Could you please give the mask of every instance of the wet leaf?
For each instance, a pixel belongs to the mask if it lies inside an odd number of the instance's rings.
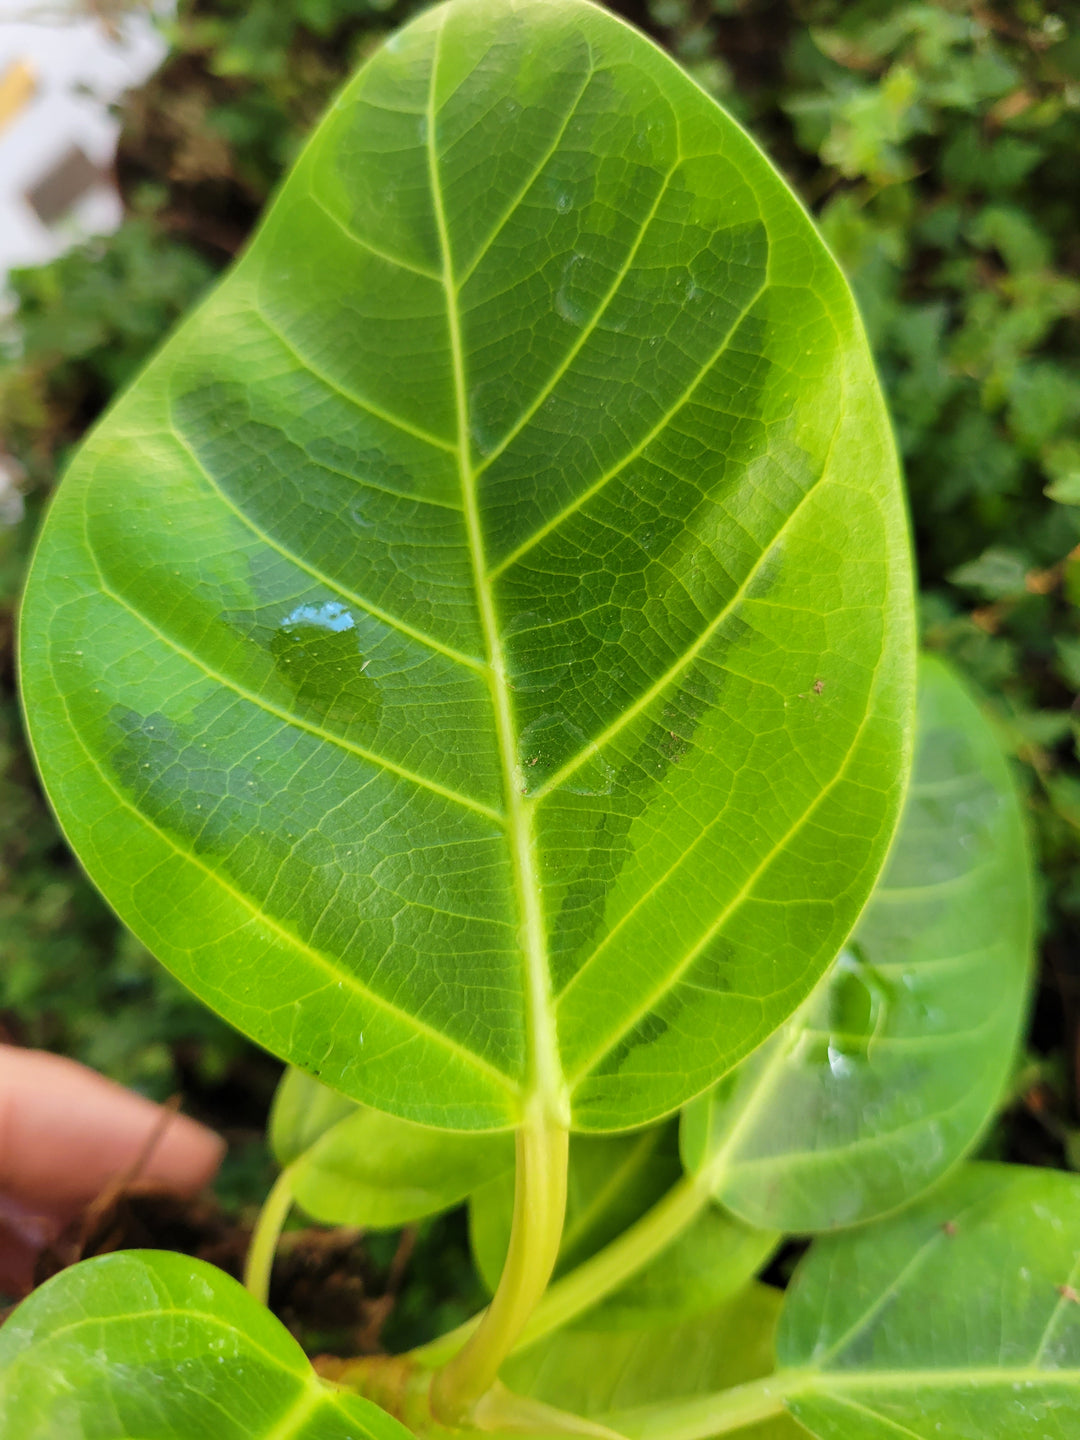
[[[734,1074],[684,1112],[683,1153],[689,1170],[704,1174],[722,1204],[754,1225],[804,1233],[859,1222],[898,1207],[934,1182],[971,1147],[994,1112],[1007,1079],[1024,1021],[1033,942],[1031,862],[1018,795],[991,726],[964,688],[940,660],[921,661],[915,767],[903,817],[883,877],[832,973],[794,1018]]]
[[[24,691],[34,747],[53,803],[86,868],[131,927],[197,993],[258,1042],[355,1099],[415,1122],[467,1130],[512,1126],[537,1098],[578,1129],[626,1129],[674,1110],[761,1042],[811,990],[852,924],[878,871],[901,802],[911,681],[911,578],[895,457],[877,383],[849,290],[792,194],[740,129],[655,48],[610,14],[576,0],[458,0],[428,11],[391,39],[345,90],[306,147],[245,256],[111,410],[70,467],[42,536],[23,608]]]
[[[780,1368],[811,1373],[792,1383],[789,1410],[820,1440],[890,1440],[901,1435],[920,1440],[982,1440],[993,1435],[1018,1440],[1067,1440],[1080,1427],[1080,1301],[1075,1288],[1080,1278],[1080,1179],[1065,1173],[1016,1167],[972,1165],[913,1209],[889,1221],[816,1242],[789,1291],[777,1337]]]

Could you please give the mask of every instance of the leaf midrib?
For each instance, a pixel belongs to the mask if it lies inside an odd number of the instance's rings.
[[[1017,1384],[1077,1384],[1080,1380],[1080,1368],[1056,1369],[1028,1365],[1012,1367],[1000,1367],[989,1364],[981,1365],[905,1370],[868,1370],[864,1371],[820,1370],[811,1373],[821,1382],[819,1390],[809,1380],[805,1388],[795,1393],[825,1395],[849,1390],[864,1391],[879,1389],[894,1391],[969,1387],[992,1388]]]
[[[460,308],[436,146],[437,126],[436,91],[447,7],[443,8],[433,46],[427,109],[426,142],[433,210],[439,242],[453,372],[459,469],[471,567],[489,663],[489,679],[503,782],[525,976],[525,1027],[527,1054],[525,1101],[538,1103],[544,1115],[566,1127],[570,1121],[555,1028],[547,940],[541,901],[532,807],[525,798],[517,754],[517,739],[498,619],[487,575],[488,570],[472,452]]]

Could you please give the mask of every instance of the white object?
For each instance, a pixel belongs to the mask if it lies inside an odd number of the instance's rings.
[[[84,7],[56,0],[0,0],[0,96],[8,76],[9,115],[5,118],[0,104],[0,284],[9,268],[47,262],[81,239],[115,230],[122,219],[122,206],[111,176],[120,124],[109,108],[125,91],[144,82],[162,62],[168,46],[148,12],[124,14],[112,24],[86,17]],[[65,173],[77,193],[69,205],[63,202]]]

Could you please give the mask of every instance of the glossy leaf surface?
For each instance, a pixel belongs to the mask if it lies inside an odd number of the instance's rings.
[[[171,1253],[132,1251],[96,1258],[62,1272],[23,1302],[0,1329],[0,1433],[11,1440],[218,1440],[408,1440],[409,1432],[370,1402],[330,1388],[317,1378],[302,1350],[285,1328],[232,1279],[210,1265]]]
[[[267,1047],[357,1099],[413,1121],[469,1130],[513,1126],[534,1097],[579,1129],[623,1129],[674,1110],[763,1040],[811,990],[850,927],[879,869],[901,801],[911,685],[909,562],[894,451],[867,348],[848,288],[789,190],[744,134],[659,51],[607,12],[578,0],[453,0],[398,33],[348,86],[301,156],[248,252],[97,428],[63,482],[35,561],[23,613],[24,688],[32,739],[51,796],[79,856],[127,922],[205,1000]]]
[[[450,1208],[496,1176],[508,1172],[513,1186],[514,1142],[510,1132],[458,1132],[417,1125],[347,1100],[294,1069],[286,1075],[277,1094],[271,1124],[271,1140],[279,1162],[290,1165],[289,1187],[296,1203],[313,1218],[326,1224],[392,1228]]]
[[[895,1219],[816,1242],[789,1290],[777,1340],[780,1366],[813,1371],[787,1402],[793,1414],[821,1440],[987,1440],[1071,1440],[1080,1428],[1080,1179],[1062,1172],[977,1164]]]
[[[755,1284],[731,1303],[697,1319],[670,1326],[661,1322],[633,1332],[611,1330],[592,1319],[553,1335],[507,1363],[502,1375],[513,1390],[603,1423],[616,1412],[705,1393],[746,1382],[772,1370],[774,1332],[781,1303],[780,1292]],[[805,1440],[804,1431],[785,1415],[739,1431],[738,1440]]]
[[[856,1223],[894,1209],[928,1187],[973,1144],[999,1102],[1025,1016],[1033,942],[1030,859],[1019,799],[992,729],[966,690],[941,661],[925,657],[920,668],[916,754],[911,788],[885,872],[830,976],[784,1028],[732,1075],[684,1112],[683,1151],[689,1170],[708,1172],[716,1198],[750,1223],[800,1233]]]
[[[587,1326],[606,1330],[652,1328],[713,1309],[745,1286],[766,1261],[780,1238],[775,1232],[753,1229],[708,1205],[657,1256],[588,1311]],[[566,1218],[555,1279],[565,1275],[601,1250],[655,1205],[681,1175],[671,1127],[657,1127],[638,1134],[608,1137],[575,1137],[571,1140]],[[491,1292],[498,1284],[509,1243],[513,1201],[513,1175],[508,1173],[472,1194],[470,1205],[470,1241],[478,1270]]]

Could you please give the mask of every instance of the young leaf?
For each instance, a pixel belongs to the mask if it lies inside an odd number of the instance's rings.
[[[352,1102],[295,1069],[288,1071],[279,1086],[271,1116],[270,1136],[276,1159],[290,1168],[289,1191],[293,1200],[314,1219],[326,1224],[391,1228],[452,1207],[496,1176],[513,1169],[514,1141],[510,1133],[453,1132],[418,1126]]]
[[[268,1127],[268,1139],[274,1155],[280,1165],[284,1166],[295,1160],[341,1120],[355,1113],[358,1107],[356,1103],[293,1067],[289,1067],[283,1075],[274,1096]]]
[[[635,1331],[607,1329],[599,1316],[552,1335],[505,1364],[502,1377],[514,1391],[602,1423],[614,1412],[715,1391],[749,1381],[772,1370],[773,1338],[782,1299],[781,1293],[762,1285],[752,1285],[725,1306],[699,1318],[674,1325],[659,1322]],[[804,1432],[787,1415],[778,1415],[760,1425],[738,1431],[738,1440],[797,1440]]]
[[[809,992],[851,927],[879,869],[901,803],[911,682],[911,578],[896,462],[880,393],[849,290],[793,195],[743,133],[652,44],[586,0],[456,0],[426,11],[371,59],[313,135],[245,256],[99,425],[64,480],[35,557],[23,614],[24,689],[33,744],[55,807],[86,867],[130,925],[180,977],[243,1031],[350,1096],[411,1121],[468,1130],[514,1125],[536,1104],[580,1129],[627,1129],[675,1109],[761,1042]]]
[[[707,1205],[659,1255],[587,1312],[589,1329],[653,1328],[713,1309],[746,1285],[774,1250],[779,1237],[775,1232],[753,1229]],[[555,1278],[565,1275],[602,1249],[660,1200],[682,1173],[669,1127],[657,1127],[631,1136],[577,1137],[571,1139],[566,1219]],[[476,1191],[470,1198],[470,1238],[477,1269],[492,1292],[501,1274],[509,1243],[513,1196],[512,1176],[505,1175]]]
[[[27,1440],[107,1436],[109,1440],[173,1440],[177,1437],[212,1437],[216,1440],[283,1440],[302,1436],[320,1440],[408,1440],[409,1432],[371,1402],[326,1385],[316,1377],[302,1350],[285,1328],[232,1279],[210,1265],[169,1252],[131,1251],[95,1258],[62,1272],[23,1301],[0,1330],[0,1435]]]
[[[391,1228],[453,1207],[498,1173],[513,1171],[514,1143],[511,1133],[454,1132],[419,1126],[362,1106],[354,1115],[340,1122],[292,1164],[291,1190],[298,1205],[322,1223]]]
[[[1080,1425],[1080,1178],[1059,1172],[976,1164],[897,1219],[816,1242],[788,1293],[777,1339],[780,1367],[812,1372],[794,1385],[788,1408],[820,1440],[887,1440],[904,1435],[920,1440],[980,1440],[993,1435],[1018,1440],[1066,1440]]]
[[[800,1233],[857,1223],[895,1208],[929,1186],[973,1144],[998,1104],[1024,1020],[1033,942],[1030,860],[1019,799],[994,734],[972,698],[941,661],[924,657],[920,667],[916,753],[912,784],[885,873],[832,972],[794,1018],[730,1077],[684,1111],[682,1142],[687,1169],[710,1178],[715,1198],[751,1224]]]

